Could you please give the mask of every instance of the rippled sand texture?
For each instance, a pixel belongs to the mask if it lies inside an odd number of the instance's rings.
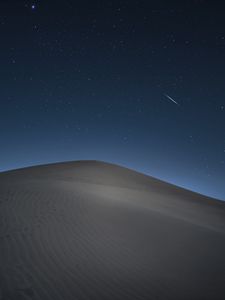
[[[122,167],[95,161],[82,161],[42,166],[0,173],[0,300],[30,299],[49,300],[96,300],[105,299],[120,300],[133,299],[164,300],[168,299],[207,300],[225,299],[225,203],[196,194]]]

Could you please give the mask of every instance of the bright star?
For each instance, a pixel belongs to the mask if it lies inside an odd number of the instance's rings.
[[[32,10],[35,10],[36,6],[34,3],[31,7]]]

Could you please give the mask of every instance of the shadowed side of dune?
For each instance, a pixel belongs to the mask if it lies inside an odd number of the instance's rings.
[[[120,166],[94,161],[80,161],[35,167],[7,172],[0,174],[0,299],[42,299],[72,299],[189,299],[203,300],[225,299],[225,207],[224,203],[174,186]]]

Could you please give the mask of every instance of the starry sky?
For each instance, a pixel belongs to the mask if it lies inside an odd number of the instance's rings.
[[[0,71],[1,86],[0,93],[0,171],[18,168],[32,165],[71,160],[90,159],[102,160],[123,165],[172,183],[225,201],[225,24],[223,1],[200,1],[195,0],[171,1],[130,0],[118,1],[99,0],[81,1],[66,0],[62,1],[40,0],[1,0],[0,5],[0,36],[1,40]]]

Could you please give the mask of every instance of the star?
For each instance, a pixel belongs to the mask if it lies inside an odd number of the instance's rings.
[[[31,9],[34,10],[36,9],[36,5],[34,4],[32,4]]]

